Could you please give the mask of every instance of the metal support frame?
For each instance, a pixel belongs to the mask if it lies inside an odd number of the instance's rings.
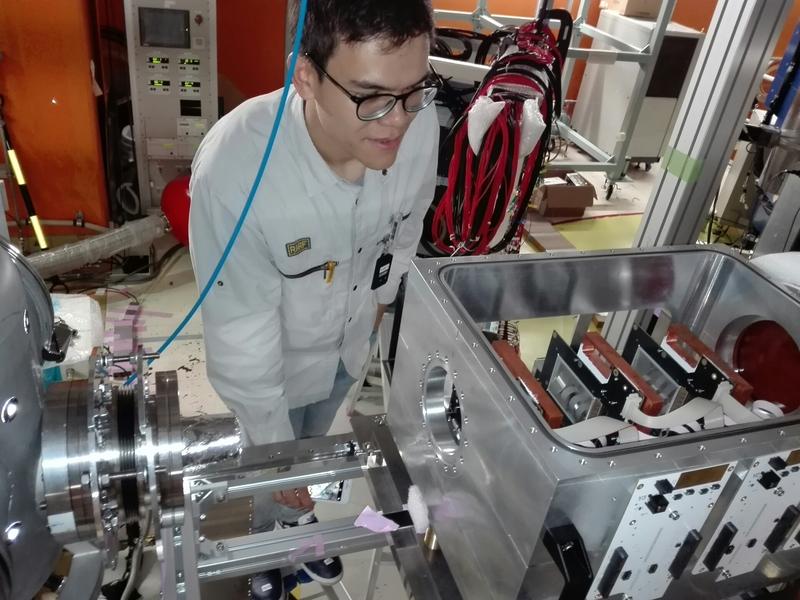
[[[353,417],[354,433],[280,443],[244,449],[240,456],[194,469],[184,476],[185,505],[182,526],[162,527],[158,550],[164,563],[162,587],[164,600],[180,600],[200,598],[203,583],[294,565],[309,560],[373,549],[365,600],[373,599],[384,547],[390,546],[409,595],[417,600],[458,600],[460,596],[440,552],[426,554],[405,508],[410,480],[385,421],[384,414],[376,417]],[[213,540],[199,534],[199,523],[205,520],[210,505],[273,490],[365,475],[376,508],[399,523],[399,529],[391,533],[376,533],[354,525],[354,516],[300,527]],[[323,589],[332,600],[352,598],[343,585]]]
[[[552,168],[574,171],[606,171],[610,184],[623,178],[628,166],[627,153],[632,137],[633,128],[638,120],[659,51],[677,0],[663,0],[649,43],[644,48],[638,48],[613,35],[586,23],[590,4],[589,0],[581,0],[570,46],[562,75],[562,89],[567,90],[574,70],[575,62],[579,60],[609,64],[617,62],[636,62],[640,67],[632,96],[622,125],[620,138],[615,147],[613,154],[609,154],[575,131],[563,120],[558,120],[556,132],[592,157],[594,161],[552,161],[548,166]],[[485,0],[479,0],[474,12],[439,10],[434,11],[436,18],[470,21],[475,29],[479,30],[489,26],[495,29],[508,25],[520,25],[530,21],[531,17],[504,15],[493,15],[488,12]],[[481,80],[489,68],[485,66],[431,56],[431,62],[437,71],[455,79],[464,81]],[[583,35],[612,45],[615,49],[579,48]],[[572,0],[567,10],[572,10]]]
[[[758,0],[719,0],[707,35],[705,39],[672,135],[662,169],[652,189],[651,196],[634,242],[634,248],[694,244],[707,217],[714,193],[718,189],[732,149],[762,78],[762,74],[783,25],[785,16],[792,3],[788,0],[762,2]],[[633,311],[610,315],[603,333],[611,344],[618,348],[634,324],[640,323],[645,316]]]

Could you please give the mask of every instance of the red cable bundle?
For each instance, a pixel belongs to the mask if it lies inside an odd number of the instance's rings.
[[[549,138],[550,125],[560,94],[553,70],[560,71],[561,59],[555,39],[549,29],[540,29],[537,23],[532,23],[518,29],[513,37],[518,49],[496,60],[471,101],[467,110],[457,122],[451,132],[453,151],[448,170],[448,184],[445,193],[432,208],[429,223],[428,240],[440,254],[452,255],[485,254],[503,249],[516,229],[521,215],[530,197],[543,159],[542,142]],[[504,104],[483,135],[477,155],[469,144],[468,124],[471,110],[484,97]],[[525,100],[535,99],[546,127],[544,131],[520,165]],[[499,243],[491,244],[499,237],[505,224],[506,231]],[[510,209],[513,199],[517,203]]]

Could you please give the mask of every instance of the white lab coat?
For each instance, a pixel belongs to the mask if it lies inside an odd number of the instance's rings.
[[[212,385],[229,408],[237,414],[250,442],[260,444],[293,438],[287,410],[328,398],[340,358],[351,375],[358,376],[367,356],[377,303],[390,303],[396,295],[401,276],[407,272],[419,241],[423,219],[434,193],[438,143],[438,122],[433,105],[416,115],[399,149],[397,162],[385,172],[367,170],[362,186],[344,181],[330,169],[314,147],[304,122],[302,100],[292,88],[272,154],[245,225],[218,279],[202,306],[208,375]],[[212,272],[230,236],[254,180],[279,104],[281,90],[248,100],[218,122],[203,141],[193,161],[191,185],[190,248],[198,286],[202,289]],[[388,282],[376,290],[370,290],[377,260],[385,250],[394,254]],[[337,262],[329,283],[323,266],[329,261]]]

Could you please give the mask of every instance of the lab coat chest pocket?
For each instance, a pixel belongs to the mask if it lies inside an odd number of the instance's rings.
[[[336,339],[338,333],[334,326],[334,310],[335,300],[333,280],[341,260],[329,249],[312,247],[292,256],[290,250],[274,260],[282,278],[281,310],[286,345],[289,350],[313,349],[331,342]],[[300,241],[301,246],[306,244]]]

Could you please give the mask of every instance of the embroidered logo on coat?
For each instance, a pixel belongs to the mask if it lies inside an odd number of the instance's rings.
[[[288,257],[293,257],[298,255],[307,250],[311,250],[311,241],[309,237],[305,237],[286,244],[286,251]]]

